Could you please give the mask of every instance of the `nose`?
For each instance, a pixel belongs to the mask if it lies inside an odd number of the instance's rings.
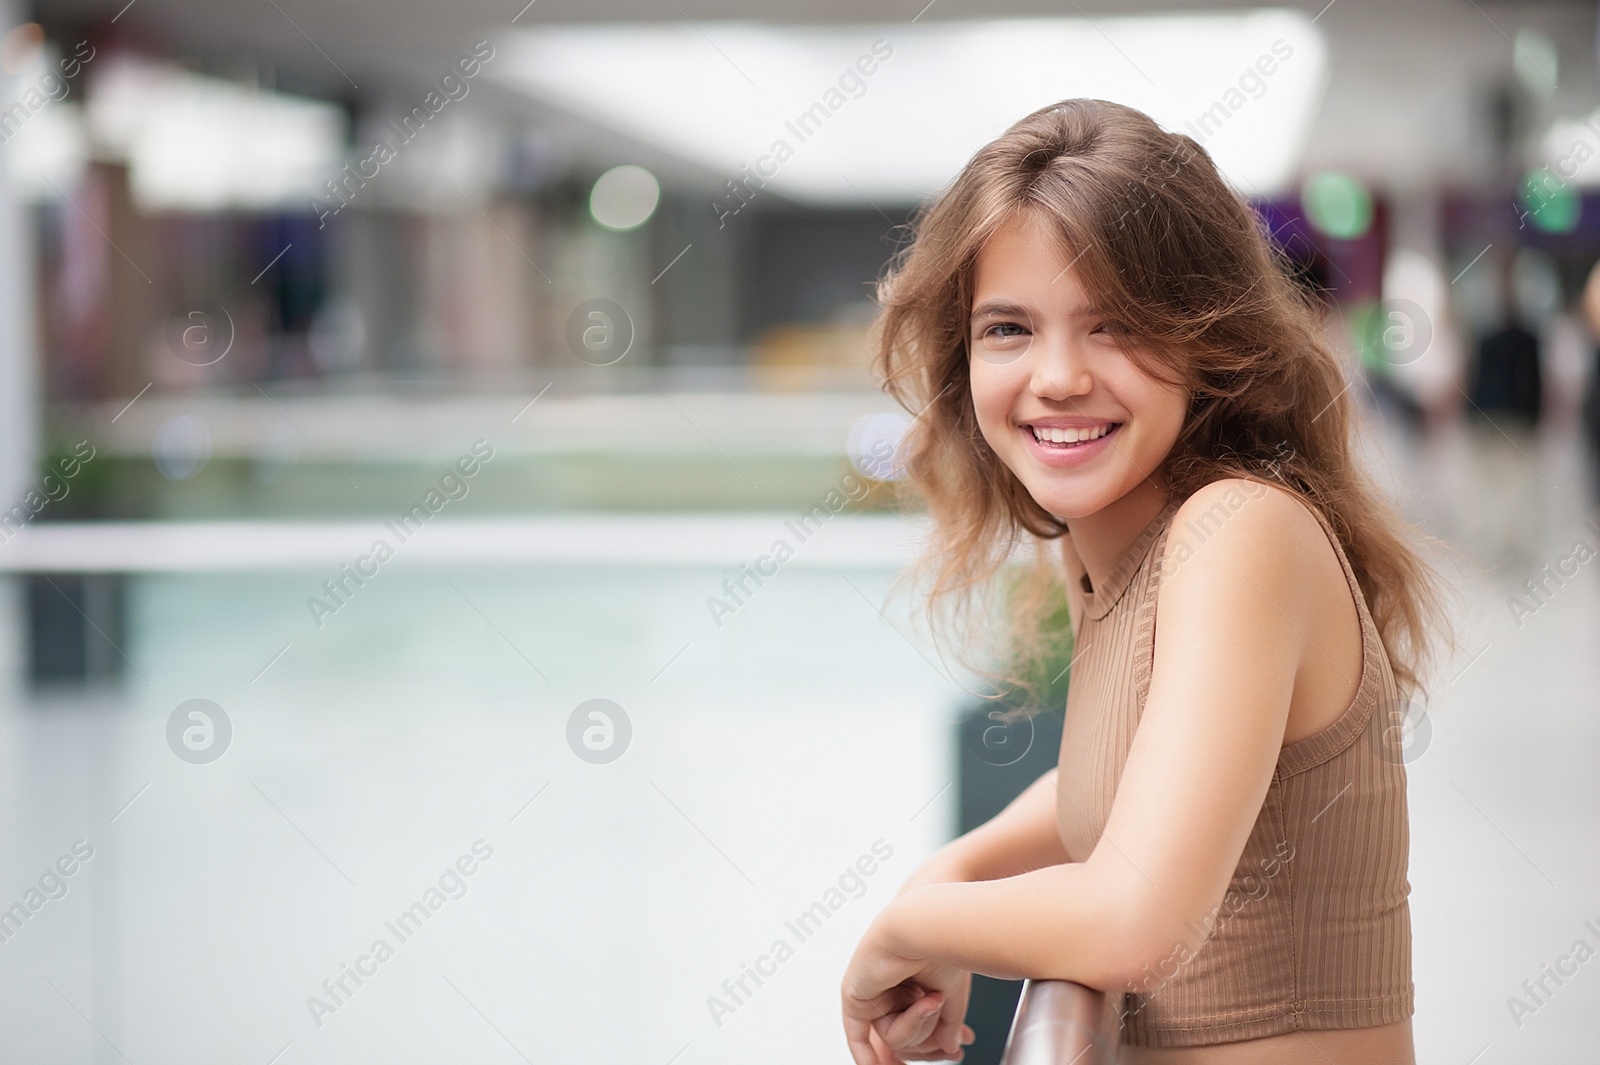
[[[1028,356],[1032,359],[1030,390],[1039,398],[1061,401],[1085,395],[1093,388],[1093,380],[1083,351],[1067,337],[1058,335],[1054,337],[1035,337]]]

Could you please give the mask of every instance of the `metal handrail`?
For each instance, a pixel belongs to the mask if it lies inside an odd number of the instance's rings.
[[[1025,984],[1002,1059],[1002,1065],[1115,1065],[1120,1045],[1121,998],[1066,980],[1029,980]]]

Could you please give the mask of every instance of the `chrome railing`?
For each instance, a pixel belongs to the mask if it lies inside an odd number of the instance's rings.
[[[1120,1044],[1121,998],[1068,981],[1032,980],[1025,983],[1001,1065],[1115,1065]]]

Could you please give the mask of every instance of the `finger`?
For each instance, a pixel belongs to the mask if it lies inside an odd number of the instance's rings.
[[[914,1049],[900,1052],[906,1062],[934,1061],[941,1062],[960,1062],[964,1056],[964,1050],[953,1053],[928,1043]]]
[[[954,1050],[931,1036],[914,1047],[900,1052],[907,1061],[920,1061],[925,1060],[958,1062],[962,1060],[965,1050],[964,1046],[957,1046]],[[969,1038],[964,1041],[969,1043],[974,1040]]]
[[[879,1065],[879,1056],[869,1037],[847,1028],[847,1044],[855,1065]],[[872,1029],[868,1027],[864,1030],[869,1033]]]
[[[862,1018],[846,1018],[845,1025],[847,1041],[855,1065],[896,1065],[893,1059],[885,1057],[880,1049],[881,1041],[876,1039],[876,1033],[870,1021]]]
[[[876,1020],[873,1024],[889,1045],[897,1047],[911,1046],[924,1040],[932,1032],[942,1005],[942,997],[935,993],[922,995],[904,1009]]]
[[[904,1065],[904,1060],[901,1055],[887,1045],[875,1025],[870,1031],[870,1037],[875,1056],[875,1065]]]
[[[928,1042],[951,1054],[959,1053],[962,1046],[961,1036],[963,1027],[960,1017],[943,1016],[930,1034]]]
[[[959,1003],[945,1010],[939,1024],[929,1038],[928,1042],[951,1054],[959,1054],[962,1047],[975,1041],[975,1031],[963,1022],[965,1011],[965,1003]]]
[[[942,1005],[942,999],[936,995],[925,995],[910,1007],[901,1012],[873,1022],[886,1043],[897,1050],[916,1047],[924,1043],[935,1030]]]
[[[852,1001],[864,1005],[867,1009],[852,1011],[858,1013],[865,1013],[874,1018],[900,1013],[914,1004],[925,992],[918,986],[907,982],[884,990],[870,997],[865,997],[854,987],[850,988]]]
[[[883,1016],[902,1012],[915,1004],[925,993],[922,988],[910,983],[904,983],[888,989],[873,999],[873,1004],[879,1007]]]

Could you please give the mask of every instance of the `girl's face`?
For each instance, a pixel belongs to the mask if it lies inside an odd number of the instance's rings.
[[[1117,324],[1097,313],[1083,287],[1049,235],[1026,216],[998,231],[983,247],[976,260],[974,299],[969,325],[969,379],[978,423],[985,440],[1046,511],[1070,521],[1098,512],[1140,485],[1168,454],[1182,428],[1188,400],[1187,391],[1149,376],[1116,343]]]

